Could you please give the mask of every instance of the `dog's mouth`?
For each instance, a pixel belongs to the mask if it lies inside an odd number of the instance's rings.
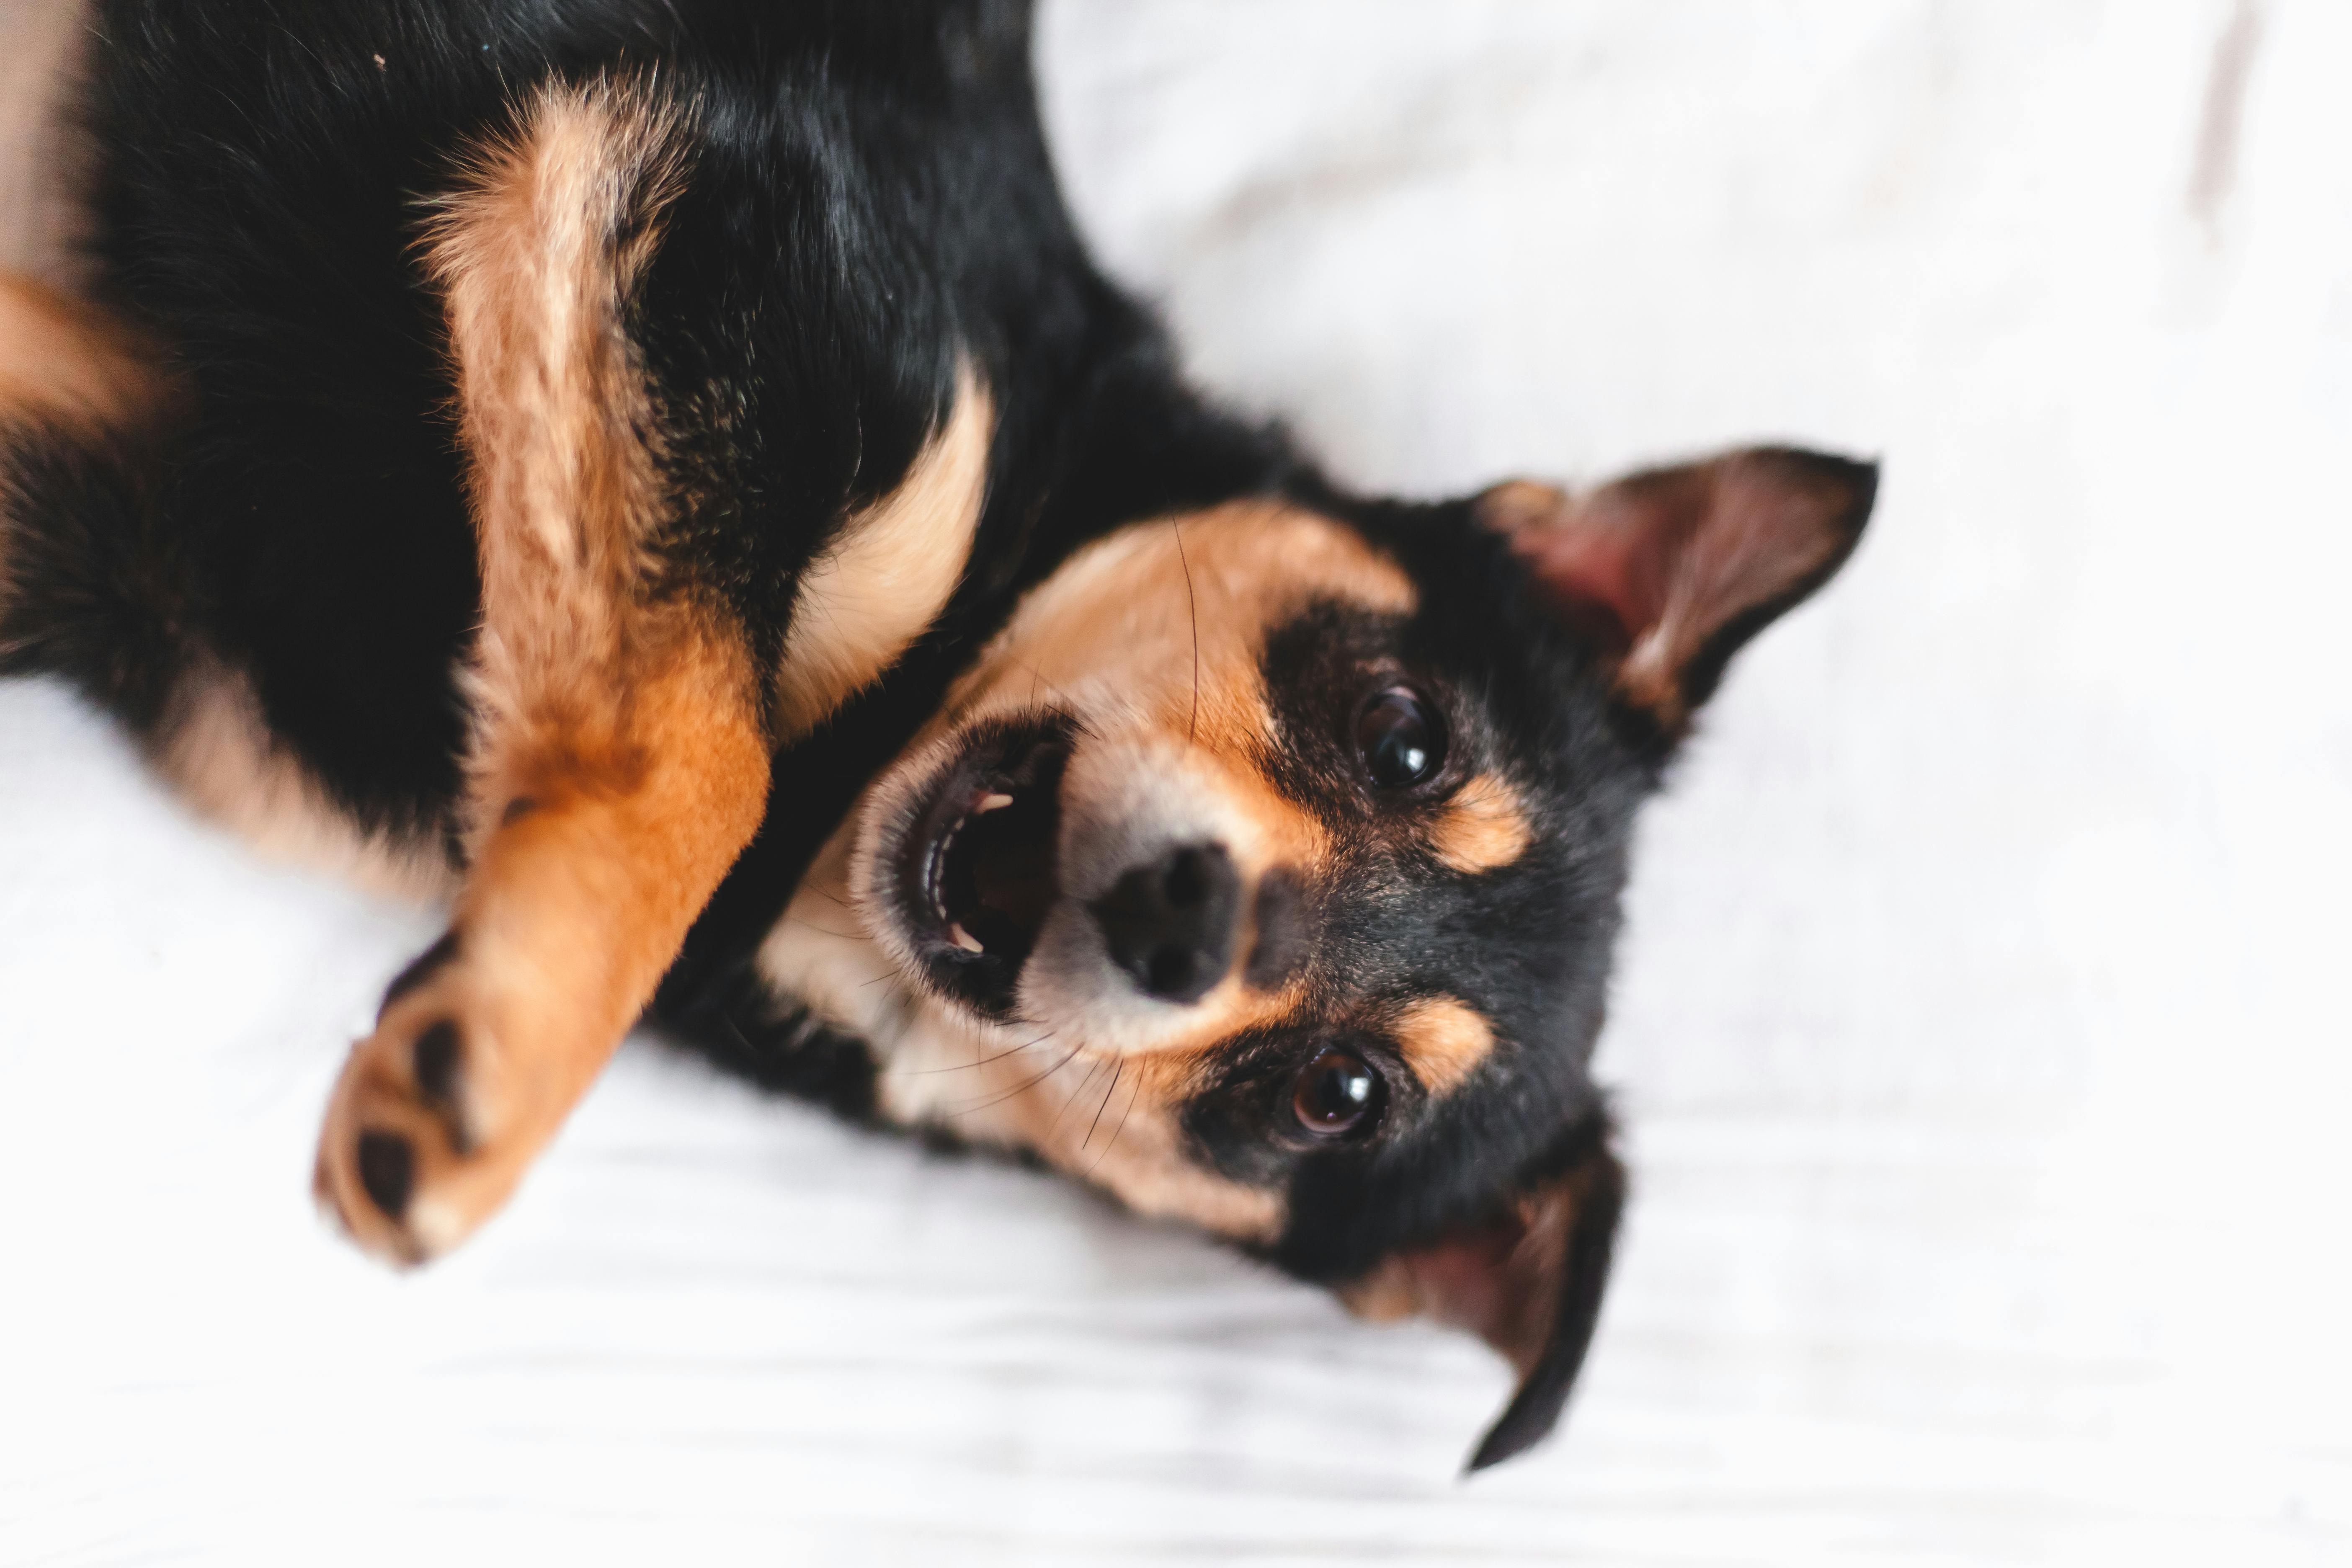
[[[1057,716],[978,729],[908,808],[898,845],[884,847],[894,873],[897,911],[918,961],[938,988],[992,1018],[1012,1015],[1019,974],[1060,891],[1056,868],[1061,782],[1070,753],[1072,724]]]

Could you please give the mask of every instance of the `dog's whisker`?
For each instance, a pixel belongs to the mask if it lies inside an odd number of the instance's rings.
[[[945,1067],[919,1069],[908,1076],[923,1077],[951,1073],[979,1070],[1021,1054],[1054,1037],[1054,1031],[1049,1031],[1028,1041],[969,1063],[961,1063]]]
[[[965,1105],[949,1113],[951,1118],[987,1109],[1029,1091],[1061,1071],[1082,1052],[1083,1047],[1073,1047],[1066,1056],[1051,1067],[1026,1081],[997,1095],[977,1102]]]
[[[1106,1156],[1115,1148],[1142,1092],[1142,1076],[1139,1072],[1139,1078],[1130,1083],[1130,1093],[1120,1119],[1115,1127],[1113,1136],[1097,1154],[1082,1174],[1082,1179],[1090,1179]]]
[[[1115,1058],[1097,1058],[1090,1065],[1087,1072],[1075,1087],[1069,1090],[1048,1130],[1044,1142],[1049,1143],[1073,1106],[1080,1102],[1095,1079],[1107,1066],[1114,1066]]]
[[[1029,695],[1029,702],[1034,706],[1038,687],[1042,685],[1057,704],[1067,706],[1066,695],[1059,685],[1044,678],[1041,668],[1032,660],[1019,659],[1018,665],[1031,673],[1033,679]]]
[[[835,931],[814,921],[788,914],[785,918],[788,922],[839,939],[852,941],[859,940],[860,933]]]
[[[1123,1059],[1115,1066],[1111,1079],[1080,1146],[1081,1153],[1089,1145],[1110,1100],[1115,1093],[1123,1074],[1124,1065]]]
[[[1188,744],[1196,742],[1200,692],[1200,652],[1196,598],[1180,521],[1171,517],[1171,521],[1185,580],[1192,634],[1192,701],[1190,721],[1188,726]]]

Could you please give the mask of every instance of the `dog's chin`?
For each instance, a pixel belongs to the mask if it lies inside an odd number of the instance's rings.
[[[1062,894],[1058,870],[1062,783],[1075,726],[1062,714],[1043,713],[1017,719],[983,721],[956,734],[878,795],[862,833],[855,881],[866,918],[903,968],[928,991],[992,1023],[1014,1017],[1021,974]]]

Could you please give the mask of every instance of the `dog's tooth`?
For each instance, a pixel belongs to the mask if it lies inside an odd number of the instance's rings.
[[[982,796],[971,814],[975,816],[1010,806],[1014,803],[1014,797],[1009,794],[992,793]]]
[[[950,922],[948,929],[949,939],[958,947],[969,952],[979,953],[984,952],[983,944],[971,935],[958,922]]]

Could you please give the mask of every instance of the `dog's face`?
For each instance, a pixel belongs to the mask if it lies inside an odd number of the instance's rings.
[[[1082,551],[1032,593],[903,755],[877,780],[766,954],[771,975],[876,1043],[884,1114],[1022,1147],[1147,1212],[1182,1217],[1345,1290],[1366,1311],[1430,1310],[1480,1330],[1529,1373],[1537,1406],[1479,1458],[1501,1458],[1549,1425],[1589,1332],[1618,1190],[1586,1064],[1599,1029],[1633,814],[1732,647],[1826,576],[1852,546],[1870,501],[1867,468],[1773,451],[1639,477],[1580,500],[1520,484],[1456,506],[1380,509],[1348,521],[1265,500],[1131,526]]]

